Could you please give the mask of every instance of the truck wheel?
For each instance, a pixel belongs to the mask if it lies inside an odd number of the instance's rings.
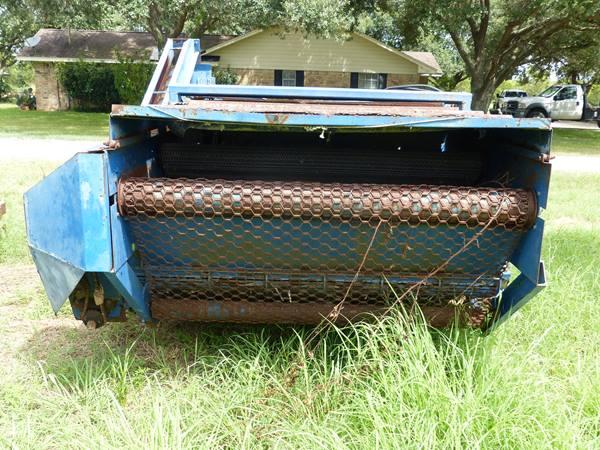
[[[547,118],[548,116],[546,112],[542,109],[534,109],[530,111],[528,111],[526,117],[529,118]]]

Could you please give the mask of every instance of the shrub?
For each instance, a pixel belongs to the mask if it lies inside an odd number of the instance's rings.
[[[16,96],[16,104],[22,109],[33,110],[37,109],[36,98],[33,94],[31,88],[26,89],[28,90],[23,91]]]
[[[4,69],[0,69],[0,101],[14,101],[21,95],[22,91],[26,91],[32,85],[34,76],[33,69],[31,63],[23,62],[18,62],[3,70]]]
[[[81,61],[73,63],[58,64],[58,73],[60,81],[67,92],[74,102],[75,109],[88,110],[97,110],[108,111],[112,103],[119,103],[119,96],[115,86],[112,64],[88,63]]]
[[[139,104],[141,101],[154,71],[154,64],[146,61],[140,61],[125,57],[119,57],[119,63],[113,65],[114,85],[122,103],[130,104]]]
[[[213,69],[213,76],[214,74],[216,84],[231,85],[239,83],[239,75],[234,72],[231,68],[228,67],[224,69],[220,68]]]

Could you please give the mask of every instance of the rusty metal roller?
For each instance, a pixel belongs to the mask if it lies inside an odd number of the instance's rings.
[[[423,185],[393,185],[242,181],[197,179],[141,178],[120,179],[118,191],[118,205],[120,214],[124,216],[209,217],[260,217],[266,219],[276,217],[319,218],[323,220],[362,221],[371,223],[381,221],[414,225],[423,224],[434,226],[445,224],[453,226],[459,225],[471,227],[502,227],[508,229],[526,229],[532,226],[537,216],[536,198],[534,192],[520,189]]]

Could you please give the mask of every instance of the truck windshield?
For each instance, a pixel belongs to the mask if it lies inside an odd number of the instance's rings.
[[[538,95],[544,97],[550,97],[556,94],[561,88],[561,86],[551,86]]]

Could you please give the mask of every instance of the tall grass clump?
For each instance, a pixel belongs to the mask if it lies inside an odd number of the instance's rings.
[[[126,448],[520,448],[568,447],[580,432],[571,419],[552,373],[542,373],[535,361],[540,338],[525,349],[497,348],[494,336],[483,338],[479,333],[455,330],[443,332],[429,330],[421,318],[409,318],[400,311],[384,318],[341,327],[331,325],[314,340],[310,329],[268,328],[229,329],[213,328],[196,333],[192,341],[184,344],[173,341],[178,329],[147,332],[133,342],[124,341],[121,350],[108,349],[89,358],[72,359],[54,367],[42,366],[44,396],[32,396],[33,412],[20,417],[21,426],[9,437],[14,444],[33,438],[38,445]],[[195,333],[185,328],[186,339]],[[162,352],[171,348],[171,358]],[[124,331],[115,327],[109,333]]]

